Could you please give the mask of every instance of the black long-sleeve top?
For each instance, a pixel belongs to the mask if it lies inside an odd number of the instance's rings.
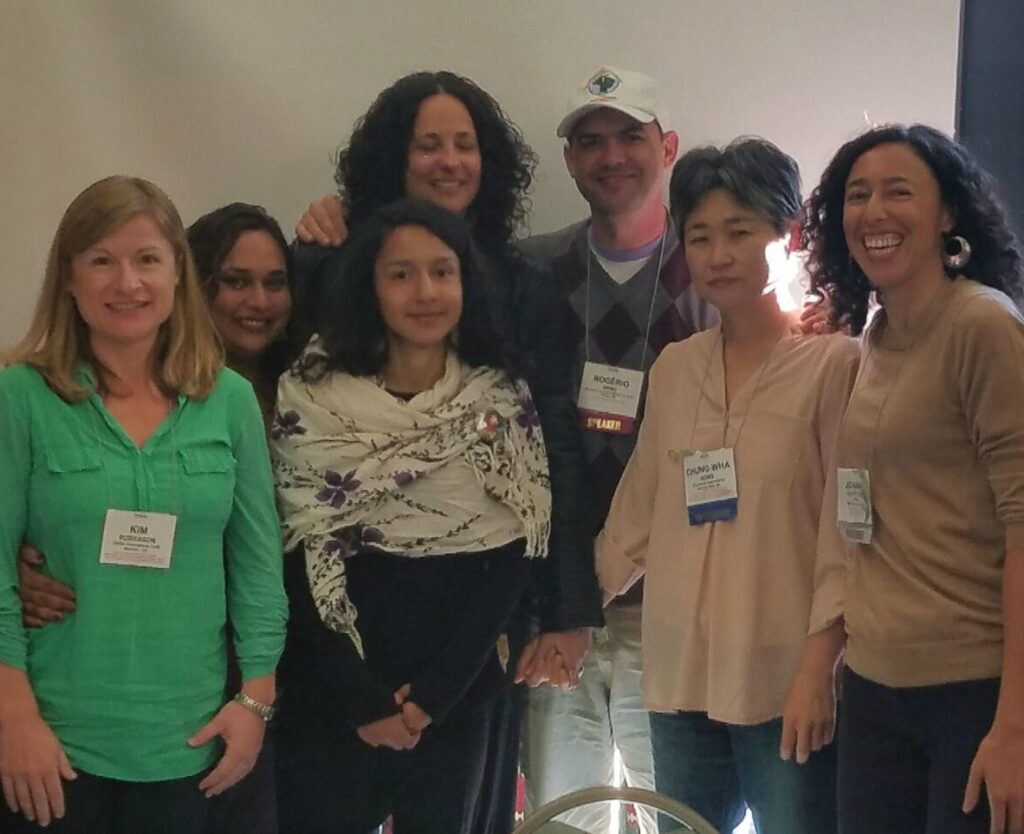
[[[365,654],[361,659],[350,637],[330,630],[319,617],[308,585],[302,548],[285,556],[285,583],[290,605],[286,647],[279,669],[283,706],[296,711],[334,714],[352,729],[399,712],[393,694],[405,684],[412,685],[408,697],[438,723],[459,703],[483,701],[510,686],[518,655],[528,635],[528,616],[522,605],[532,560],[523,557],[523,540],[483,552],[438,556],[413,557],[376,552],[360,552],[346,561],[348,593],[358,612],[357,624]]]

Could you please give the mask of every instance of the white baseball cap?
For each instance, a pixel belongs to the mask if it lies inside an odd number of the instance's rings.
[[[609,108],[621,112],[645,124],[656,120],[664,127],[663,112],[659,104],[654,79],[643,73],[604,66],[596,72],[581,86],[574,90],[569,100],[567,113],[557,127],[557,136],[567,138],[579,120],[594,109]]]

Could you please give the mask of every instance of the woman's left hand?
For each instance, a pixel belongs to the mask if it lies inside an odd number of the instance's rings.
[[[991,812],[991,834],[1024,834],[1024,728],[1003,726],[998,719],[981,742],[971,767],[964,798],[963,811],[970,814],[979,800],[982,783],[984,784]]]
[[[831,667],[811,669],[802,669],[794,679],[784,705],[780,757],[787,761],[795,755],[796,762],[801,765],[807,762],[812,752],[817,752],[833,740],[835,727],[836,704],[833,672]]]
[[[215,768],[199,783],[199,787],[208,798],[218,795],[239,782],[252,770],[262,746],[265,732],[264,720],[237,702],[230,701],[201,729],[188,742],[190,747],[200,747],[219,737],[223,739],[225,751]]]

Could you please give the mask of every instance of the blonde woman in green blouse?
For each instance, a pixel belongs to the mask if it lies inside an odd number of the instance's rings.
[[[200,832],[206,812],[206,797],[226,790],[248,772],[262,744],[265,720],[273,710],[275,668],[283,644],[285,615],[278,528],[262,421],[251,386],[224,367],[192,266],[180,217],[164,193],[144,180],[112,176],[89,187],[72,202],[58,228],[29,335],[3,359],[10,366],[0,374],[0,668],[0,777],[5,801],[3,831],[33,831],[52,823],[55,831]],[[46,553],[50,574],[77,590],[78,610],[46,629],[25,632],[17,599],[15,557],[22,539]],[[230,614],[244,682],[238,699],[224,705],[225,624]]]

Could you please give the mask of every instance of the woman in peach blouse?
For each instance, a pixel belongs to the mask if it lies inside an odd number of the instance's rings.
[[[843,551],[833,522],[818,529],[822,506],[835,506],[825,495],[834,438],[857,367],[858,346],[844,335],[808,336],[794,334],[795,317],[781,308],[770,281],[766,250],[780,243],[800,213],[799,171],[794,161],[765,139],[739,139],[724,149],[694,149],[677,163],[671,181],[672,212],[698,294],[721,311],[721,325],[666,348],[651,371],[638,444],[619,487],[598,546],[598,573],[608,599],[646,573],[642,636],[645,702],[650,711],[657,789],[690,805],[722,831],[732,831],[749,805],[759,834],[815,834],[835,831],[834,668],[842,643]]]

